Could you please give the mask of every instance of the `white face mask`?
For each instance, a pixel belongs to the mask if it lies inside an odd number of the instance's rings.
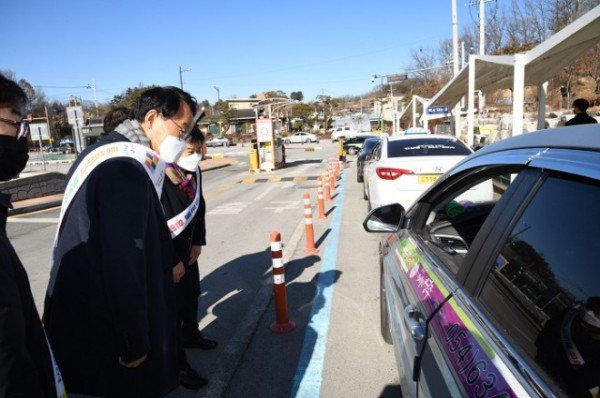
[[[198,167],[198,163],[201,161],[202,157],[199,153],[195,153],[194,154],[180,158],[178,162],[177,162],[180,167],[188,171],[195,171]]]
[[[159,154],[164,161],[168,163],[175,163],[180,157],[186,147],[186,142],[177,138],[173,136],[167,135],[159,146]]]

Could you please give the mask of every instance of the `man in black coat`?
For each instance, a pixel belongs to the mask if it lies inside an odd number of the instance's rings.
[[[10,195],[0,193],[0,397],[37,397],[54,398],[58,396],[57,387],[61,388],[60,373],[56,373],[57,379],[55,383],[55,374],[50,352],[33,298],[26,272],[15,251],[7,238],[6,229],[7,212],[10,207]],[[28,159],[27,136],[27,123],[22,121],[27,100],[25,93],[16,83],[0,75],[0,181],[7,181],[17,176],[24,168]]]
[[[82,178],[70,205],[64,212],[54,253],[54,261],[46,298],[44,319],[48,335],[70,392],[105,397],[163,397],[178,386],[178,377],[174,291],[172,277],[173,250],[170,235],[159,199],[160,189],[149,177],[150,168],[161,167],[151,152],[146,163],[124,156],[104,160],[86,178]],[[126,120],[112,132],[84,151],[73,166],[67,178],[72,177],[80,164],[85,167],[95,158],[87,156],[95,149],[114,142],[131,142],[153,149],[167,163],[176,162],[185,147],[185,139],[192,126],[192,116],[196,111],[196,101],[187,93],[175,87],[158,87],[143,91],[132,111],[133,120]]]
[[[573,103],[573,112],[576,116],[565,123],[565,126],[579,125],[584,124],[594,124],[598,123],[596,119],[592,117],[586,112],[589,107],[589,102],[582,98],[577,98]]]

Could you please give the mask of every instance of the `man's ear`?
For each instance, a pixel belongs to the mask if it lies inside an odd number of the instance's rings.
[[[154,109],[153,109],[149,111],[148,111],[144,117],[144,125],[149,129],[151,129],[153,125],[156,120],[160,115],[158,111]]]

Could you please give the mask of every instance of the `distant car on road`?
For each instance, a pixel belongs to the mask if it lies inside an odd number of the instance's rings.
[[[358,131],[353,128],[348,126],[343,126],[345,127],[338,127],[334,128],[332,133],[331,134],[331,140],[334,142],[338,140],[339,138],[346,139],[354,137],[358,134]]]
[[[444,173],[465,157],[472,153],[471,149],[454,137],[439,135],[422,134],[382,138],[380,144],[373,152],[372,159],[364,170],[364,197],[369,200],[370,206],[374,208],[384,205],[397,202],[407,208],[430,186]]]
[[[358,154],[356,162],[357,166],[357,182],[363,182],[363,174],[364,166],[365,162],[369,161],[375,148],[380,141],[380,138],[371,136],[365,140],[361,149]]]
[[[314,134],[306,132],[298,132],[294,134],[285,138],[284,142],[285,144],[300,143],[318,143],[318,137]]]
[[[396,203],[373,210],[362,225],[370,232],[384,232],[378,248],[380,273],[380,324],[383,340],[393,345],[403,397],[597,397],[600,383],[600,287],[599,246],[600,224],[600,170],[600,142],[595,124],[541,131],[503,140],[477,151],[445,174],[406,211]],[[483,201],[477,197],[477,187],[494,186],[494,196]]]
[[[228,147],[231,145],[230,140],[224,137],[222,138],[213,137],[215,138],[212,138],[206,142],[207,147],[215,147],[219,146]]]
[[[69,154],[74,153],[74,145],[70,144],[61,144],[59,145],[53,145],[45,148],[46,151],[50,153]]]

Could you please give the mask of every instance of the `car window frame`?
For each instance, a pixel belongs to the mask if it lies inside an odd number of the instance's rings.
[[[449,266],[440,260],[439,262],[444,265],[443,269],[448,276],[455,280],[457,284],[469,294],[473,294],[472,288],[467,284],[469,275],[477,265],[476,259],[490,233],[499,227],[502,217],[506,217],[506,213],[511,211],[512,198],[519,193],[518,187],[523,183],[525,189],[519,192],[524,192],[534,184],[538,177],[532,174],[525,165],[510,165],[482,166],[466,169],[436,187],[435,191],[439,191],[444,194],[434,196],[434,200],[429,202],[420,200],[412,208],[407,216],[409,218],[407,228],[425,241],[427,230],[427,221],[433,208],[450,198],[455,196],[466,186],[471,186],[478,181],[482,181],[494,175],[510,173],[517,171],[519,174],[496,204],[481,227],[467,253],[460,268],[456,274],[452,272]],[[437,257],[430,248],[427,248],[430,256]]]
[[[583,177],[593,179],[600,183],[600,180],[565,171],[555,169],[550,171],[535,167],[528,167],[528,169],[536,170],[539,176],[532,188],[528,190],[526,197],[520,201],[517,197],[510,205],[511,219],[504,221],[502,225],[492,231],[487,238],[490,242],[497,242],[493,245],[489,245],[480,252],[474,260],[477,265],[465,285],[470,293],[469,298],[473,303],[480,320],[484,320],[486,326],[494,337],[495,343],[501,346],[514,363],[518,363],[521,372],[533,387],[539,389],[548,394],[564,393],[563,389],[550,378],[550,380],[543,379],[537,374],[542,370],[538,364],[532,363],[532,359],[521,350],[511,338],[507,337],[505,331],[489,311],[488,306],[481,301],[481,294],[501,250],[516,225],[547,180],[549,176],[557,174],[571,180],[575,180]]]

